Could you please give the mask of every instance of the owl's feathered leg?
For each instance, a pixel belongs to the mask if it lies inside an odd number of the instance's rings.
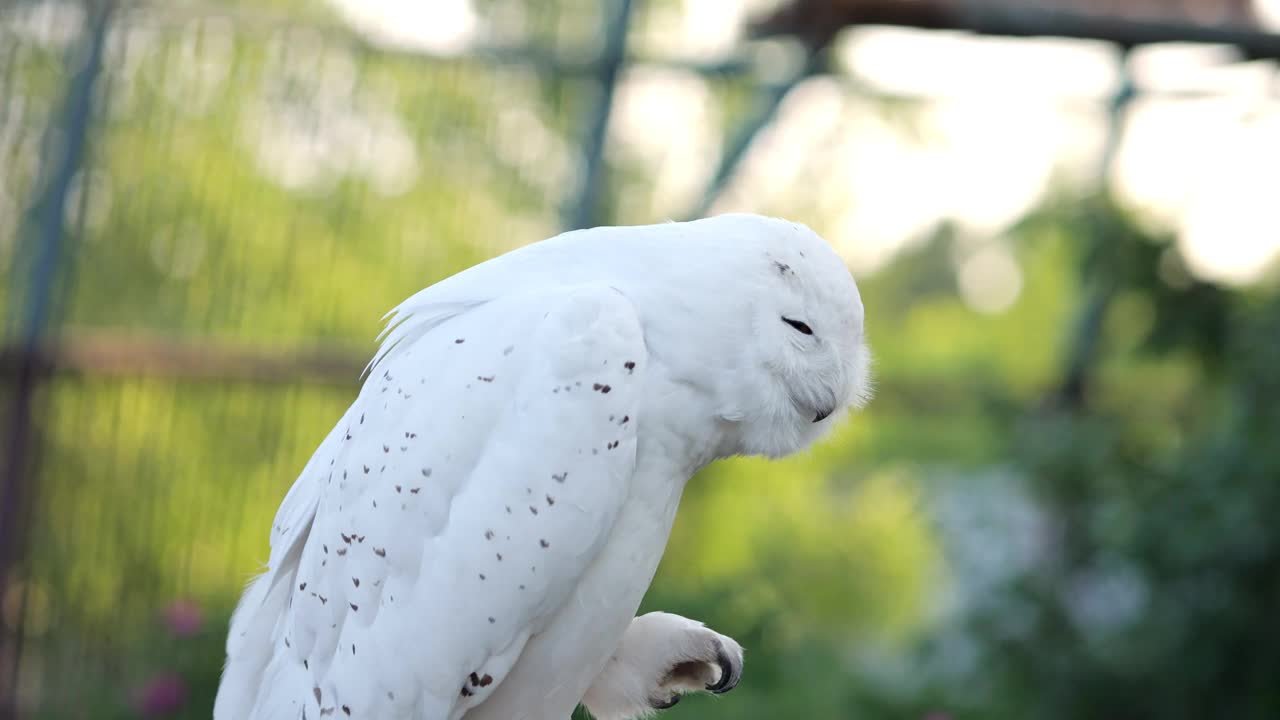
[[[597,720],[631,720],[675,705],[682,694],[704,690],[718,694],[734,689],[741,677],[743,665],[743,650],[737,642],[706,627],[702,623],[669,613],[654,612],[633,619],[618,648],[587,691],[582,703]]]

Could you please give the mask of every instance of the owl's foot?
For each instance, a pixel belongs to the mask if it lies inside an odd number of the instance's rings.
[[[642,716],[656,709],[665,709],[675,705],[683,694],[702,691],[720,694],[733,689],[740,682],[743,666],[743,651],[737,642],[706,627],[701,623],[674,614],[654,612],[635,618],[624,635],[619,647],[585,695],[583,703],[597,720],[623,720]]]

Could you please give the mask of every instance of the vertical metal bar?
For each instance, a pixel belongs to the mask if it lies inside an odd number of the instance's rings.
[[[50,128],[44,190],[31,208],[19,237],[22,241],[21,251],[30,255],[25,274],[22,296],[15,298],[26,311],[17,316],[17,334],[22,351],[12,382],[5,442],[6,451],[0,471],[0,599],[8,596],[12,570],[21,562],[26,524],[32,501],[31,446],[35,438],[32,416],[41,367],[40,342],[54,316],[59,279],[67,267],[65,209],[72,182],[81,168],[91,122],[95,83],[100,74],[112,0],[104,0],[87,4],[85,42],[74,50],[68,65],[79,65],[70,81],[58,129]],[[17,692],[23,637],[20,617],[15,628],[0,617],[0,720],[17,717]]]
[[[618,75],[625,60],[626,44],[633,4],[633,0],[617,0],[612,9],[612,13],[606,17],[604,45],[597,63],[598,76],[596,81],[598,96],[592,109],[584,144],[584,159],[576,201],[567,210],[564,220],[565,229],[581,229],[597,224],[600,213],[599,203],[602,190],[603,154],[609,120],[611,116]]]
[[[1056,399],[1063,407],[1078,408],[1084,401],[1090,366],[1094,359],[1106,314],[1115,293],[1116,279],[1114,273],[1104,269],[1086,279],[1085,299],[1078,313],[1067,348],[1067,358],[1062,379],[1056,391]],[[1087,239],[1086,256],[1096,254],[1104,244],[1113,240],[1107,236],[1113,224],[1099,222],[1096,213],[1112,211],[1106,201],[1110,194],[1110,173],[1123,136],[1122,126],[1126,111],[1136,96],[1136,90],[1128,67],[1127,52],[1120,62],[1121,83],[1108,108],[1108,126],[1097,172],[1095,202],[1086,204],[1091,231]]]
[[[816,73],[820,67],[819,53],[806,47],[806,59],[801,69],[794,77],[780,84],[762,87],[754,112],[745,121],[734,138],[730,141],[721,161],[698,202],[683,219],[697,219],[706,215],[729,183],[759,133],[772,122],[785,98],[799,84]]]

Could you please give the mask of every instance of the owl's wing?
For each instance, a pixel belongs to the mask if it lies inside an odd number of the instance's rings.
[[[631,302],[610,288],[578,287],[491,300],[437,319],[376,363],[354,404],[320,447],[284,500],[274,525],[269,569],[247,592],[233,620],[228,646],[228,664],[215,711],[216,718],[377,717],[450,718],[483,701],[501,682],[531,635],[537,633],[559,609],[604,543],[629,489],[636,457],[636,411],[646,359],[641,327]]]

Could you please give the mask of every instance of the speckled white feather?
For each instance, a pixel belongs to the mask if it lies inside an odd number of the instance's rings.
[[[843,410],[865,398],[869,379],[861,302],[852,278],[829,246],[803,226],[758,216],[732,215],[694,222],[580,231],[535,244],[474,267],[420,292],[398,307],[357,399],[313,456],[286,497],[274,523],[267,571],[250,586],[232,620],[226,669],[214,713],[216,720],[335,717],[440,720],[562,720],[581,701],[619,646],[661,558],[684,484],[698,468],[719,457],[737,454],[783,455],[803,448],[826,432]]]

